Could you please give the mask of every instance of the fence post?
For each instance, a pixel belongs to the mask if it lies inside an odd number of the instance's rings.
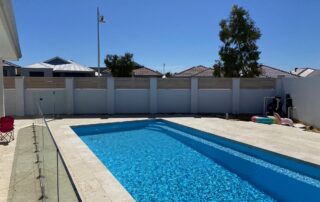
[[[116,107],[114,106],[115,100],[115,91],[114,78],[112,77],[108,77],[107,80],[107,108],[108,114],[114,114],[115,112],[114,108]]]
[[[66,111],[68,115],[70,115],[74,114],[74,78],[66,78],[65,83],[66,87],[65,85],[66,95]]]
[[[25,114],[25,94],[24,81],[24,77],[15,77],[15,85],[16,103],[15,102],[16,106],[15,105],[16,110],[15,115],[20,116],[24,116]]]
[[[240,79],[238,78],[233,78],[232,81],[232,113],[235,114],[239,114],[240,97]]]
[[[197,114],[198,112],[198,78],[193,78],[195,77],[191,78],[191,113],[193,114]]]
[[[149,97],[149,113],[152,114],[156,114],[157,112],[157,78],[150,78],[149,83],[150,81]]]

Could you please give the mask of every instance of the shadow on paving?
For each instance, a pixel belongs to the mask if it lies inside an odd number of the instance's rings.
[[[22,201],[20,202],[29,201],[37,201],[40,197],[40,189],[39,180],[37,179],[38,173],[38,169],[37,164],[35,164],[36,159],[34,151],[34,141],[33,137],[32,126],[30,126],[19,130],[17,137],[17,141],[15,151],[13,164],[11,178],[10,183],[10,187],[8,195],[8,201]]]
[[[75,194],[72,188],[71,184],[60,158],[58,157],[56,148],[47,128],[42,126],[35,126],[36,137],[34,139],[33,127],[31,126],[19,130],[17,137],[17,143],[15,151],[11,178],[10,183],[10,187],[8,195],[8,201],[18,202],[33,201],[39,201],[42,195],[41,193],[39,175],[39,166],[42,171],[41,175],[44,180],[45,189],[45,201],[58,201],[58,193],[60,201],[77,201]],[[35,139],[38,146],[38,152],[36,152]],[[37,153],[39,156],[39,163],[37,163]],[[57,174],[59,171],[59,178]]]

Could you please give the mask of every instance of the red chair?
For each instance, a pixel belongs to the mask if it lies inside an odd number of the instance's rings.
[[[8,142],[12,140],[14,140],[14,118],[10,116],[0,117],[0,139],[1,141],[6,140]]]

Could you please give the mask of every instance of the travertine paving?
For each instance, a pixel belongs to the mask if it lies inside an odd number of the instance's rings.
[[[164,118],[170,121],[191,127],[220,136],[265,149],[274,152],[312,163],[320,165],[320,134],[318,133],[303,131],[300,129],[286,126],[276,125],[267,125],[250,122],[227,120],[216,118]]]
[[[58,119],[49,121],[49,126],[58,144],[81,197],[85,201],[133,201],[133,198],[129,194],[91,151],[72,130],[69,126],[102,123],[106,123],[147,119],[148,117],[129,118],[115,117],[92,118],[84,117]],[[191,127],[244,143],[302,160],[312,163],[320,165],[320,134],[303,131],[300,129],[276,125],[266,125],[248,122],[228,120],[218,118],[204,117],[163,117],[163,119]],[[11,170],[10,157],[12,158],[14,150],[14,142],[8,147],[0,146],[1,157],[0,166],[0,173],[5,172],[10,175],[8,169]],[[8,185],[10,180],[8,177],[0,180],[0,190],[5,189]],[[6,200],[6,195],[1,191],[0,201]],[[2,168],[5,164],[6,168]]]
[[[274,125],[266,125],[248,122],[219,119],[220,118],[209,118],[205,117],[201,118],[187,117],[164,117],[163,119],[191,127],[218,135],[223,137],[228,138],[275,152],[320,165],[320,135],[316,133],[306,132],[296,128]],[[134,118],[117,118],[113,117],[104,119],[98,118],[72,118],[50,121],[49,126],[58,142],[65,157],[76,184],[83,198],[88,201],[93,200],[113,200],[128,201],[132,200],[127,193],[112,175],[96,157],[90,150],[68,126],[101,123],[106,123],[137,120],[146,119],[146,117]]]

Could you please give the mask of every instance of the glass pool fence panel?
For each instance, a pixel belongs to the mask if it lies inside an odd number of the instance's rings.
[[[44,143],[45,139],[43,133],[44,135],[44,121],[42,118],[38,117],[36,119],[35,117],[32,127],[34,148],[35,158],[34,162],[35,162],[37,170],[36,177],[39,181],[40,187],[39,192],[39,200],[43,200],[45,195],[46,180],[44,177],[45,168],[44,166],[46,162],[45,159],[45,147]]]
[[[37,178],[39,179],[40,189],[41,191],[39,199],[43,201],[81,201],[78,193],[74,185],[70,175],[67,169],[64,161],[48,126],[46,120],[43,115],[40,105],[38,105],[39,117],[34,119],[33,129],[35,142],[34,143],[35,147],[36,159],[35,161],[38,166],[38,174]]]

